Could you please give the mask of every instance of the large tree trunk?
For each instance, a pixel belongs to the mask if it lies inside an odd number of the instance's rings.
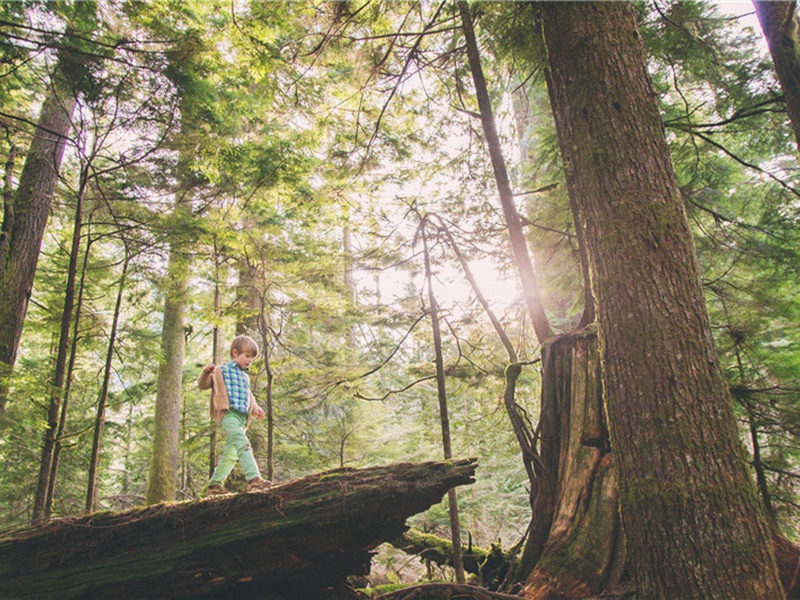
[[[177,488],[179,463],[179,440],[185,334],[184,327],[185,299],[187,287],[187,266],[176,244],[171,244],[166,281],[164,313],[163,317],[161,355],[158,366],[156,407],[153,429],[153,446],[146,499],[148,505],[168,500],[174,500]]]
[[[8,374],[15,363],[37,265],[40,247],[46,225],[77,97],[77,87],[83,77],[88,53],[74,50],[71,36],[77,33],[75,23],[70,23],[66,29],[49,89],[42,105],[37,126],[32,139],[11,208],[5,207],[0,243],[0,316],[0,415],[4,411],[7,397],[7,384],[3,377]],[[81,2],[76,5],[76,20],[93,15],[96,9],[95,2]]]
[[[0,597],[50,599],[73,598],[259,598],[263,600],[356,598],[347,585],[347,576],[368,574],[373,549],[407,530],[405,520],[439,502],[449,488],[474,482],[474,459],[330,471],[280,485],[266,492],[231,495],[192,502],[159,505],[122,513],[106,513],[53,522],[47,527],[0,539]]]
[[[516,210],[497,133],[468,6],[464,1],[459,4],[471,70],[504,215],[514,251],[514,257],[528,300],[528,307],[542,350],[542,390],[539,437],[539,457],[527,456],[533,452],[521,428],[514,398],[514,382],[521,365],[512,363],[507,370],[506,406],[522,450],[531,485],[532,520],[526,546],[514,577],[516,581],[525,583],[530,597],[543,598],[555,593],[578,598],[605,589],[618,581],[624,561],[617,510],[615,478],[602,411],[602,397],[595,336],[590,332],[554,338],[542,305],[535,271],[528,253],[520,218]],[[586,309],[582,321],[587,322],[593,318],[593,310]]]
[[[766,39],[783,93],[798,149],[800,149],[800,19],[798,19],[796,1],[754,0],[754,4],[758,19]]]
[[[730,395],[717,360],[705,307],[688,223],[671,163],[632,4],[599,3],[543,3],[542,10],[550,71],[548,84],[571,198],[577,210],[576,221],[584,230],[599,324],[606,405],[619,480],[621,510],[638,597],[650,599],[687,598],[775,599],[783,597],[769,535],[738,437]]]

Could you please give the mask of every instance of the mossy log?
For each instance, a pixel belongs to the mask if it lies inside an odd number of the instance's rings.
[[[289,598],[345,598],[353,594],[346,582],[347,576],[368,574],[373,549],[406,530],[405,520],[437,503],[450,488],[474,482],[475,460],[471,459],[329,471],[277,486],[266,492],[230,495],[183,503],[167,503],[121,513],[94,514],[74,519],[54,521],[43,527],[26,530],[0,540],[0,598],[194,598],[209,597],[278,599]]]
[[[513,568],[515,561],[514,557],[504,553],[499,544],[492,544],[490,549],[470,545],[462,548],[463,564],[466,571],[477,577],[480,584],[490,589],[498,589],[504,583],[509,571]],[[453,567],[452,541],[431,534],[425,533],[413,528],[388,542],[392,545],[406,553],[431,561],[440,566],[446,566]]]

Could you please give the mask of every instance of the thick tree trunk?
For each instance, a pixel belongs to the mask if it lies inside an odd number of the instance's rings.
[[[615,479],[602,412],[602,396],[595,338],[591,332],[555,338],[545,316],[535,272],[530,258],[505,167],[467,3],[458,2],[482,120],[515,259],[528,300],[528,307],[542,350],[542,391],[539,438],[539,456],[534,456],[524,432],[514,400],[514,382],[520,366],[512,363],[507,370],[506,407],[517,435],[531,483],[532,519],[526,546],[514,579],[525,584],[529,597],[542,598],[558,593],[571,597],[584,597],[589,592],[598,592],[617,582],[624,562],[619,523]],[[593,318],[593,310],[586,309],[582,321],[587,322]]]
[[[798,149],[800,150],[800,19],[798,19],[796,1],[754,0],[754,4],[759,22],[764,33],[781,87]]]
[[[48,92],[43,102],[36,130],[33,136],[13,201],[13,208],[6,211],[0,239],[0,297],[4,299],[0,304],[0,376],[8,374],[15,363],[37,265],[40,247],[46,225],[77,97],[76,88],[83,76],[87,54],[71,50],[70,36],[76,32],[71,24],[67,28]],[[82,2],[77,9],[81,15],[93,14],[96,9],[95,2]],[[4,410],[7,397],[6,383],[0,379],[0,415]]]
[[[153,430],[153,446],[146,500],[149,505],[175,498],[178,480],[179,458],[179,439],[182,392],[183,360],[185,341],[184,318],[187,283],[187,266],[179,250],[174,243],[170,249],[166,284],[162,334],[161,356],[158,369],[156,406]]]
[[[685,598],[775,599],[783,597],[769,535],[739,441],[730,395],[716,358],[689,227],[669,155],[631,4],[630,3],[542,3],[543,23],[550,66],[549,89],[571,197],[577,210],[576,221],[584,230],[600,329],[605,397],[619,482],[621,510],[638,597],[650,599]]]
[[[0,597],[49,599],[72,598],[260,598],[264,600],[356,597],[346,583],[347,576],[368,574],[373,549],[407,530],[405,520],[439,502],[449,488],[474,482],[475,463],[472,459],[414,464],[401,464],[363,469],[343,469],[315,475],[271,488],[268,492],[231,495],[192,502],[159,505],[122,513],[106,513],[56,521],[45,527],[0,539]]]

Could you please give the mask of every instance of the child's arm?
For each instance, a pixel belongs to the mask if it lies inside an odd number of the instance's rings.
[[[206,366],[203,370],[198,380],[198,387],[201,389],[207,389],[211,388],[213,383],[212,376],[215,366],[213,363]]]
[[[257,403],[254,396],[251,391],[249,398],[248,412],[253,416],[262,421],[265,417],[265,411]]]

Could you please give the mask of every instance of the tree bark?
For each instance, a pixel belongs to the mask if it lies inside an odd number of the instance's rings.
[[[179,154],[174,174],[177,182],[174,204],[171,217],[176,226],[169,241],[169,253],[166,277],[164,281],[164,303],[161,350],[157,376],[157,392],[153,429],[153,447],[145,501],[149,504],[175,499],[179,479],[183,365],[186,336],[184,325],[185,307],[188,284],[189,253],[184,246],[190,237],[180,231],[191,217],[192,192],[199,181],[192,165],[197,149],[196,128],[203,121],[197,110],[189,81],[196,76],[195,64],[202,45],[196,37],[196,32],[189,32],[183,40],[183,53],[176,53],[170,70],[179,98],[181,129],[174,142]]]
[[[542,391],[537,456],[532,447],[537,443],[536,433],[528,440],[514,397],[514,387],[521,365],[513,362],[506,370],[505,404],[520,445],[531,485],[532,520],[526,545],[514,578],[516,582],[526,583],[530,597],[544,598],[552,594],[563,594],[567,597],[583,597],[590,592],[599,592],[618,581],[624,561],[618,517],[618,502],[614,484],[616,477],[608,447],[607,433],[602,412],[602,391],[594,333],[584,332],[553,338],[538,292],[529,294],[528,306],[542,350]],[[469,60],[500,197],[510,235],[517,239],[514,256],[524,288],[538,290],[537,277],[529,256],[504,164],[468,7],[465,2],[459,2]],[[582,322],[592,320],[594,312],[589,308],[584,311]],[[578,235],[583,255],[583,237]]]
[[[520,572],[529,574],[524,579],[526,598],[583,598],[614,587],[620,581],[625,563],[625,547],[618,515],[617,473],[612,458],[603,408],[599,346],[594,327],[582,331],[554,338],[544,345],[542,352],[542,417],[539,425],[540,457],[543,467],[534,492],[533,516],[529,540],[520,562]]]
[[[638,597],[651,599],[688,598],[774,599],[784,597],[768,532],[738,437],[729,391],[716,358],[689,227],[667,147],[632,4],[598,3],[542,3],[543,26],[550,68],[548,84],[570,194],[576,208],[576,223],[584,230],[599,324],[606,405],[619,478],[621,512]]]
[[[156,407],[153,428],[153,446],[146,497],[147,505],[175,499],[178,479],[179,459],[179,440],[184,348],[185,344],[184,318],[187,287],[187,266],[176,243],[171,243],[165,286],[165,298],[162,333],[161,355],[158,366]],[[180,215],[180,204],[174,210]]]
[[[474,482],[475,460],[456,460],[414,464],[400,464],[364,469],[342,469],[319,474],[277,486],[266,492],[229,495],[199,501],[160,505],[121,513],[106,513],[50,522],[48,526],[0,539],[0,598],[34,597],[38,599],[83,598],[259,598],[263,599],[356,598],[345,582],[348,576],[368,574],[373,549],[407,530],[405,520],[439,502],[449,488]]]
[[[36,129],[33,136],[13,200],[13,209],[4,211],[5,217],[0,235],[0,296],[4,299],[0,305],[0,376],[7,376],[15,362],[36,270],[40,248],[77,99],[77,87],[84,76],[87,54],[73,50],[70,37],[77,33],[75,23],[69,23],[65,32],[48,92],[43,102]],[[76,18],[93,15],[96,10],[95,2],[80,2],[76,7]],[[6,382],[0,381],[0,415],[4,412],[7,396]]]
[[[798,148],[800,150],[800,19],[798,19],[796,1],[754,0],[753,4],[772,57],[776,73],[783,92],[788,114]]]

